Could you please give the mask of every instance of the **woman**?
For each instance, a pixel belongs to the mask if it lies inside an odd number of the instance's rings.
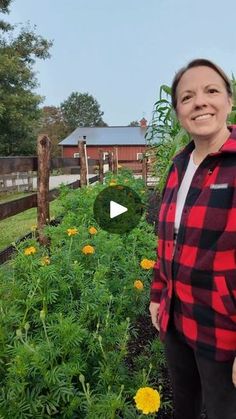
[[[150,311],[153,325],[160,331],[160,338],[164,343],[167,362],[170,373],[174,398],[174,419],[199,419],[203,403],[206,408],[208,419],[236,419],[236,128],[227,126],[226,121],[232,107],[232,92],[229,79],[220,68],[210,61],[203,59],[198,59],[191,62],[177,73],[172,83],[172,103],[180,123],[191,136],[192,140],[181,152],[174,157],[163,194],[163,198],[159,216],[158,233],[158,260],[154,268],[154,277],[151,288],[151,296]]]

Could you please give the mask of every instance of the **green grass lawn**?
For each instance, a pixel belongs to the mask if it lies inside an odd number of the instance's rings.
[[[27,233],[31,231],[31,227],[37,224],[37,208],[32,208],[14,216],[8,218],[4,220],[0,221],[0,251]],[[59,212],[59,205],[58,200],[55,200],[50,203],[50,218],[55,217]],[[0,198],[0,203],[13,200],[27,195],[22,193],[21,194],[1,195]]]

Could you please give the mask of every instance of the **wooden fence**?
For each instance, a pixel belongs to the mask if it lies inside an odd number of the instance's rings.
[[[59,188],[49,190],[49,185],[50,171],[54,169],[79,166],[80,178],[81,179],[66,185],[73,189],[86,186],[98,181],[102,182],[104,177],[104,165],[109,165],[109,170],[113,171],[117,171],[117,163],[113,158],[113,154],[109,153],[108,158],[103,161],[103,154],[101,151],[98,160],[92,159],[86,159],[84,140],[78,143],[80,158],[50,158],[51,142],[49,138],[45,135],[40,135],[37,141],[37,156],[29,157],[0,157],[0,175],[7,175],[13,172],[37,172],[37,193],[33,193],[25,197],[0,204],[0,221],[34,207],[37,207],[37,231],[38,239],[41,244],[47,244],[47,237],[43,234],[43,229],[46,224],[50,222],[49,203],[59,195]],[[10,246],[0,252],[0,264],[9,259],[14,250],[14,246]],[[98,174],[88,178],[89,166],[99,166]],[[28,233],[23,239],[32,233]]]
[[[47,135],[39,135],[37,142],[37,156],[29,157],[4,157],[0,158],[0,176],[18,172],[37,172],[37,193],[33,193],[25,197],[0,204],[0,221],[34,207],[37,207],[37,231],[38,239],[41,244],[47,245],[47,237],[43,234],[44,226],[50,222],[49,202],[55,199],[59,194],[59,188],[49,190],[49,185],[50,171],[54,169],[79,166],[80,179],[67,185],[73,189],[83,187],[98,181],[103,183],[104,175],[104,165],[108,165],[110,171],[114,173],[118,173],[118,168],[117,153],[108,152],[108,156],[104,161],[102,149],[99,153],[99,159],[86,159],[85,141],[78,141],[79,154],[80,158],[50,158],[51,142]],[[0,252],[0,264],[8,260],[14,249],[11,245],[9,247]],[[145,182],[147,181],[147,159],[144,158],[142,162],[142,176]],[[98,167],[98,173],[91,178],[87,177],[91,167]],[[129,161],[120,161],[119,163],[126,163]]]

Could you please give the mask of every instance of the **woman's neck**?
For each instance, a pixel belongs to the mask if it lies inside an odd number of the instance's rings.
[[[196,165],[199,165],[205,158],[208,154],[213,153],[218,151],[225,142],[229,136],[230,135],[230,131],[226,126],[225,129],[219,132],[218,135],[214,136],[214,138],[208,138],[204,137],[200,138],[193,138],[195,144],[195,148],[193,151],[193,160]]]

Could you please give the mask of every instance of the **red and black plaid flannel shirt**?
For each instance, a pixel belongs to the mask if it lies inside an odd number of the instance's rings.
[[[219,361],[232,360],[236,355],[236,126],[230,127],[231,132],[230,136],[218,152],[209,154],[198,167],[192,180],[186,199],[181,219],[175,249],[174,245],[174,224],[177,193],[188,164],[190,154],[194,147],[193,140],[174,159],[167,181],[160,210],[158,229],[158,258],[154,268],[154,276],[151,288],[151,301],[160,303],[159,313],[160,331],[160,339],[164,340],[170,316],[170,306],[174,301],[173,312],[175,325],[180,335],[191,347],[204,356]]]

